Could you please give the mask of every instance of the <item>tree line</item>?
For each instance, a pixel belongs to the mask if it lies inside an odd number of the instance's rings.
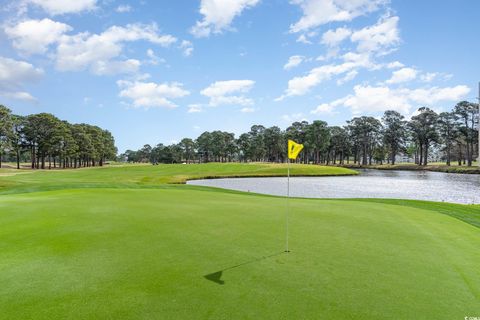
[[[102,166],[107,159],[115,159],[117,153],[114,138],[110,132],[89,124],[73,124],[63,121],[48,113],[42,113],[23,116],[12,114],[11,110],[0,104],[0,168],[3,160],[15,162],[18,170],[21,162],[29,162],[32,169],[59,168],[74,168],[94,166]]]
[[[266,127],[259,125],[252,126],[249,132],[241,134],[237,139],[233,133],[221,131],[204,132],[195,139],[185,138],[178,143],[169,145],[159,144],[153,147],[147,144],[139,150],[128,150],[119,157],[124,161],[133,162],[172,163],[250,161],[285,162],[287,158],[286,149],[286,140],[291,139],[304,144],[304,149],[297,161],[303,163],[326,164],[340,164],[351,163],[363,165],[380,164],[395,164],[398,156],[403,155],[411,159],[418,165],[427,165],[430,160],[432,151],[441,155],[441,159],[449,166],[455,160],[460,165],[472,166],[478,147],[478,104],[461,100],[451,111],[438,113],[427,107],[419,108],[415,115],[408,120],[398,112],[391,110],[386,111],[380,119],[368,116],[355,117],[342,126],[329,126],[326,121],[316,120],[311,123],[304,121],[294,122],[285,131],[276,126]]]

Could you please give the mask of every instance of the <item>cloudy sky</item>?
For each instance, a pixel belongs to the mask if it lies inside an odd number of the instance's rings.
[[[385,109],[395,109],[409,117],[419,106],[428,106],[438,110],[450,109],[460,99],[475,100],[480,73],[480,42],[478,37],[480,1],[468,0],[177,0],[116,1],[112,0],[18,0],[0,2],[0,102],[19,114],[49,112],[65,120],[95,124],[113,132],[120,150],[140,148],[143,144],[172,143],[186,137],[196,138],[202,131],[219,129],[237,133],[245,132],[252,124],[277,125],[284,128],[293,121],[322,119],[335,126],[356,115],[380,115]]]

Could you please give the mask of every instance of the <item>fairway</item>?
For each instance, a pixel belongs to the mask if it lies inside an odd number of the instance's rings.
[[[479,207],[414,201],[291,199],[291,253],[284,254],[285,198],[174,184],[190,177],[280,175],[285,167],[272,165],[210,164],[206,165],[132,166],[30,173],[0,176],[0,294],[1,319],[146,319],[420,319],[459,319],[480,314],[480,252]],[[352,174],[348,169],[313,166],[293,166],[293,175]]]

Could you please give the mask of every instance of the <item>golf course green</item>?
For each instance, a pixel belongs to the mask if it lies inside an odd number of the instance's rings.
[[[0,169],[0,319],[463,319],[467,316],[480,316],[480,206],[400,200],[359,199],[290,199],[290,253],[284,253],[286,198],[185,185],[185,180],[209,177],[276,176],[285,175],[286,166],[269,164],[211,164],[182,165],[130,165],[72,170],[39,171]],[[350,169],[307,165],[292,165],[292,175],[334,175],[357,174]]]

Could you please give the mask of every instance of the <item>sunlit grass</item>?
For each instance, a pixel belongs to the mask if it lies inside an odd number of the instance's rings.
[[[0,318],[11,319],[258,319],[462,319],[467,315],[475,315],[480,309],[480,253],[480,206],[397,200],[342,200],[290,199],[290,253],[284,254],[286,198],[177,184],[186,179],[204,177],[285,175],[285,165],[243,164],[207,164],[198,165],[125,166],[59,171],[34,171],[24,170],[25,174],[0,177],[0,253]],[[353,174],[349,169],[299,165],[292,167],[292,174],[301,175]]]

